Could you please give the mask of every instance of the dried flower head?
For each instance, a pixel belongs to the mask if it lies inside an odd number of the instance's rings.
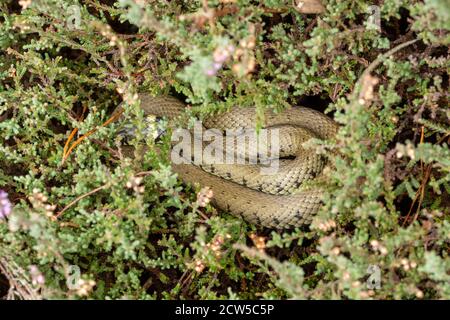
[[[88,296],[96,284],[97,283],[93,280],[87,280],[81,279],[78,281],[78,285],[77,294],[80,296]]]
[[[205,264],[200,260],[196,260],[194,270],[199,273],[200,273],[204,270],[205,266]]]
[[[260,251],[264,251],[266,247],[266,241],[265,237],[259,236],[255,235],[257,234],[252,233],[251,235],[250,233],[250,237],[254,244],[256,248]]]
[[[197,202],[198,206],[202,207],[206,207],[206,205],[210,202],[213,197],[214,196],[213,191],[210,187],[205,187],[201,189],[197,195]]]
[[[52,217],[54,216],[54,212],[56,209],[56,205],[54,205],[47,203],[48,199],[48,197],[38,190],[40,189],[34,188],[31,196],[29,196],[29,199],[35,209],[45,210],[44,211],[46,216],[48,217]]]
[[[334,220],[330,219],[323,222],[319,223],[318,228],[323,231],[328,231],[336,227],[336,222]]]
[[[21,6],[24,11],[26,9],[31,5],[32,1],[33,0],[19,0],[19,2],[18,2],[20,6]]]
[[[131,177],[129,181],[126,183],[126,187],[130,189],[133,189],[133,191],[140,194],[144,193],[145,189],[145,186],[142,185],[143,179],[142,177]]]

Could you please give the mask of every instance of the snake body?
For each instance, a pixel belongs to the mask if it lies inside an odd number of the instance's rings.
[[[315,150],[302,148],[302,143],[312,138],[329,139],[334,136],[338,128],[336,123],[325,115],[312,109],[301,107],[296,107],[277,113],[267,111],[264,116],[265,128],[269,129],[277,128],[280,135],[280,156],[288,159],[281,159],[279,169],[275,174],[268,175],[260,174],[260,168],[258,164],[172,164],[172,168],[185,183],[198,183],[203,186],[209,186],[213,191],[213,204],[220,209],[241,217],[250,222],[266,227],[278,229],[292,228],[310,223],[313,215],[317,212],[320,206],[323,191],[316,188],[303,191],[298,191],[301,184],[306,181],[315,179],[321,172],[326,162],[323,156],[317,154]],[[234,107],[229,112],[203,119],[204,128],[214,128],[220,131],[242,128],[252,130],[255,126],[257,114],[255,108],[240,108]],[[168,96],[152,97],[143,93],[140,97],[142,107],[145,115],[152,115],[174,119],[180,116],[185,111],[186,105],[175,98]]]

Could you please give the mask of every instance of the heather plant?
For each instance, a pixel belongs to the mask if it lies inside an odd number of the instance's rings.
[[[306,14],[297,0],[252,1],[248,0],[159,1],[143,0],[0,0],[0,296],[11,299],[71,298],[80,299],[286,299],[450,299],[450,260],[448,255],[450,235],[450,111],[448,104],[450,11],[448,0],[400,1],[377,1],[323,0],[321,12]],[[170,168],[168,134],[156,140],[146,135],[147,120],[139,106],[138,92],[173,95],[190,104],[189,117],[220,113],[235,105],[258,108],[258,127],[264,123],[263,110],[280,110],[300,104],[330,114],[341,126],[334,143],[311,142],[332,155],[321,182],[327,190],[323,206],[310,227],[281,231],[260,228],[210,206],[211,192],[206,188],[183,185]],[[126,147],[113,111],[122,102],[125,116],[135,126],[135,137],[126,142],[135,149],[134,157],[126,157]]]

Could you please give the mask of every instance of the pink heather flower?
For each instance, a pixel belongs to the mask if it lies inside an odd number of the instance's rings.
[[[36,285],[37,284],[41,285],[45,283],[45,279],[43,275],[41,274],[37,275],[33,280],[33,281]]]
[[[215,62],[220,63],[222,63],[226,61],[227,60],[229,56],[228,52],[224,51],[215,51],[213,57]]]
[[[228,46],[224,48],[222,47],[216,48],[213,54],[213,58],[215,62],[222,64],[229,59],[229,58],[234,51],[234,46],[230,45],[228,45]]]
[[[0,219],[3,219],[10,215],[12,210],[12,205],[8,198],[8,194],[5,191],[1,190],[0,191]]]
[[[208,68],[205,72],[206,75],[209,76],[214,76],[216,74],[217,70],[213,68]]]
[[[226,49],[230,54],[234,52],[235,48],[233,45],[228,45]]]
[[[30,265],[29,267],[30,273],[35,274],[39,272],[39,270],[36,265]]]
[[[217,71],[222,67],[222,64],[220,63],[214,62],[212,65],[212,67],[207,69],[205,72],[206,75],[208,76],[212,76],[216,75]]]
[[[38,268],[38,267],[34,265],[30,265],[29,267],[29,271],[31,276],[32,284],[36,286],[37,285],[43,285],[45,282],[45,278]]]

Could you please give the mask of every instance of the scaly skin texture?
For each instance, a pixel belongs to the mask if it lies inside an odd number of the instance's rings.
[[[202,186],[208,186],[214,191],[213,204],[219,208],[241,217],[250,222],[266,227],[280,229],[290,228],[309,224],[313,216],[318,210],[321,204],[322,191],[318,189],[310,189],[306,191],[297,191],[302,182],[314,179],[319,175],[325,164],[325,160],[313,150],[302,148],[301,143],[311,138],[330,139],[336,134],[338,127],[335,122],[323,114],[309,108],[295,107],[278,114],[268,111],[265,115],[265,128],[269,130],[275,128],[280,129],[280,147],[282,156],[293,156],[293,159],[281,160],[278,172],[270,175],[261,175],[259,165],[239,164],[205,164],[201,165],[187,164],[172,164],[173,169],[185,183],[198,183]],[[208,118],[203,121],[205,129],[214,128],[222,131],[239,128],[254,129],[256,121],[255,109],[249,108],[233,108],[229,112]],[[150,114],[171,119],[175,119],[183,113],[185,105],[174,97],[163,96],[154,98],[142,93],[140,97],[142,107],[146,115]]]

